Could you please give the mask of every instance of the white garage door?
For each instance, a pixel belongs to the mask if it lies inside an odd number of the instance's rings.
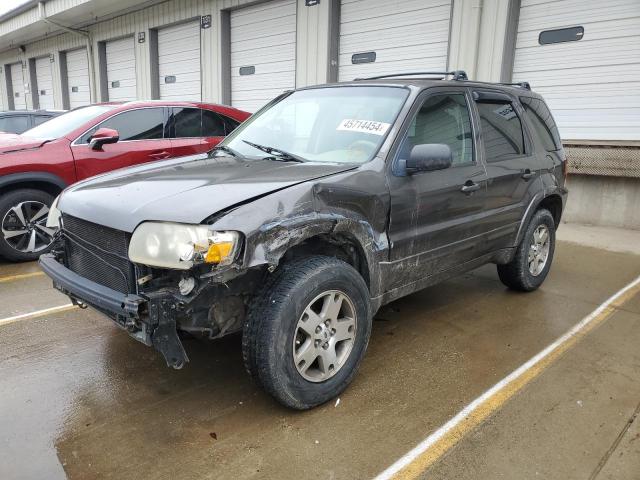
[[[451,0],[341,0],[341,7],[339,61],[339,81],[349,81],[355,78],[395,73],[405,73],[417,71],[441,71],[446,69],[451,13]]]
[[[231,29],[231,85],[232,105],[243,110],[253,112],[284,91],[295,88],[296,34],[296,0],[280,0],[232,11],[230,17]]]
[[[137,99],[136,85],[135,52],[135,45],[133,37],[110,41],[105,43],[106,57],[107,89],[109,101],[128,101]]]
[[[172,100],[201,100],[201,61],[200,22],[190,22],[176,26],[164,28],[158,31],[159,77],[159,91],[161,99]]]
[[[564,0],[550,3],[542,0],[523,0],[520,13],[513,74],[514,81],[529,81],[533,89],[545,97],[557,121],[563,140],[640,140],[640,36],[640,2],[636,0],[610,0],[604,3],[599,0]]]
[[[19,110],[23,110],[27,108],[26,100],[25,85],[22,64],[20,63],[10,65],[10,70],[12,85],[12,93],[14,104],[14,109]]]
[[[91,103],[89,82],[88,59],[86,49],[78,49],[66,53],[67,75],[68,85],[69,107],[72,109],[81,106],[87,105]]]
[[[51,59],[48,57],[43,57],[35,60],[35,69],[37,86],[38,104],[40,109],[54,109],[53,78],[51,64]]]

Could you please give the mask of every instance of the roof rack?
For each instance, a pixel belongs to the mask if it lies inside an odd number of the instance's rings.
[[[526,89],[527,90],[531,90],[531,87],[529,82],[528,82],[522,81],[524,82],[504,83],[499,83],[502,85],[511,86],[515,86]]]
[[[452,80],[468,80],[468,77],[465,71],[461,70],[455,70],[457,71],[443,72],[444,71],[436,72],[419,72],[401,73],[381,75],[372,77],[360,78],[356,78],[355,81],[366,80],[373,80],[399,77],[421,75],[442,75],[443,77],[448,76],[452,76]]]

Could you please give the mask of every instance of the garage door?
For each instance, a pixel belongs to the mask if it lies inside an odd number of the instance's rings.
[[[69,107],[72,109],[81,106],[91,104],[89,81],[88,60],[86,49],[78,49],[66,53],[67,75],[68,87]]]
[[[377,0],[341,0],[341,7],[339,61],[339,81],[348,81],[358,77],[417,71],[441,71],[446,69],[450,26],[451,0],[413,0],[399,1]]]
[[[284,91],[295,88],[296,34],[296,2],[292,0],[280,0],[232,11],[230,16],[231,46],[231,85],[232,105],[243,110],[253,112]]]
[[[40,109],[54,109],[53,78],[51,64],[51,59],[48,57],[43,57],[35,60],[35,69],[37,86],[38,105]]]
[[[12,93],[14,104],[14,109],[19,110],[23,110],[27,108],[26,102],[25,83],[23,75],[22,63],[17,63],[10,65],[10,70],[12,85]]]
[[[200,22],[190,22],[176,26],[164,28],[158,31],[159,79],[159,91],[161,99],[174,100],[201,100],[201,61]]]
[[[137,99],[136,85],[135,54],[135,45],[133,37],[105,42],[108,99],[111,101],[128,101]]]
[[[549,3],[541,0],[523,0],[520,13],[513,74],[514,81],[529,81],[534,89],[545,97],[557,121],[563,140],[640,140],[640,39],[640,2],[636,0],[609,0],[605,4],[598,0],[568,0]]]

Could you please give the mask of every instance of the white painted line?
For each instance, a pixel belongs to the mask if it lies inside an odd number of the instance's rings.
[[[5,318],[0,320],[0,326],[24,320],[40,317],[48,314],[66,311],[76,308],[73,304],[66,304],[36,311],[27,313]]]
[[[422,441],[376,477],[375,480],[386,480],[394,478],[416,478],[416,472],[432,464],[447,450],[457,443],[461,439],[460,434],[464,434],[470,431],[470,427],[466,427],[456,433],[454,430],[460,430],[459,425],[468,422],[469,417],[473,417],[477,410],[492,411],[490,404],[493,398],[502,393],[502,404],[511,396],[517,392],[519,388],[511,394],[504,394],[502,390],[507,390],[509,386],[526,375],[528,371],[537,367],[548,357],[562,349],[563,346],[583,333],[592,322],[605,319],[615,308],[611,305],[631,290],[640,286],[640,276],[609,298],[596,309],[567,332],[510,374],[474,400],[445,424]],[[431,454],[429,459],[429,451],[435,444],[444,441],[446,446],[440,448],[438,452]],[[471,423],[475,427],[481,423],[481,419]],[[445,437],[455,434],[451,439]],[[488,414],[480,418],[485,419]]]

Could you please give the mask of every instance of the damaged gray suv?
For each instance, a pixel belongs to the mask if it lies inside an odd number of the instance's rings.
[[[513,289],[528,292],[540,286],[551,268],[556,232],[566,198],[565,159],[555,123],[543,99],[525,84],[503,85],[468,81],[463,72],[444,72],[440,78],[404,78],[400,75],[300,89],[282,94],[250,118],[205,157],[185,157],[113,172],[81,182],[65,190],[52,206],[47,225],[59,228],[53,251],[40,258],[42,268],[75,304],[91,307],[107,315],[134,338],[160,351],[169,366],[181,369],[189,359],[181,341],[182,332],[213,339],[241,331],[244,363],[256,382],[283,404],[296,409],[312,408],[338,395],[352,380],[369,342],[373,315],[384,304],[487,263],[495,263],[502,283]]]

